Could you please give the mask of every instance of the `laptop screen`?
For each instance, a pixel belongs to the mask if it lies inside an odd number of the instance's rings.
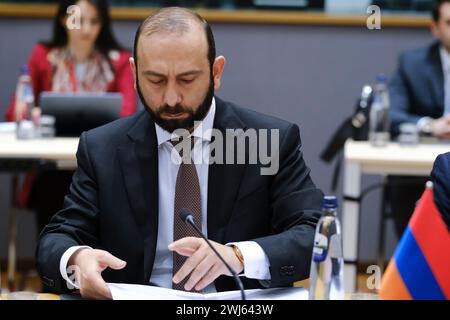
[[[55,117],[55,127],[57,136],[69,136],[78,137],[83,132],[105,124],[120,118],[120,113],[122,105],[122,95],[119,93],[65,93],[43,92],[40,97],[40,105],[43,115],[50,115]]]

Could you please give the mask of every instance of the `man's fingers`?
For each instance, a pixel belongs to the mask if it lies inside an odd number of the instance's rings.
[[[173,280],[174,283],[178,283],[180,282],[190,274],[199,264],[205,257],[206,255],[206,250],[205,250],[199,249],[201,250],[198,250],[192,255],[188,258],[178,272],[174,275]]]
[[[98,275],[92,277],[91,279],[92,283],[92,286],[94,289],[101,297],[109,299],[112,299],[112,296],[110,290],[103,279],[100,274],[96,274]]]
[[[204,276],[195,286],[195,290],[200,291],[202,290],[218,278],[224,272],[221,272],[222,265],[220,264],[215,264]]]
[[[181,239],[180,239],[172,243],[168,246],[169,250],[173,251],[177,251],[177,253],[180,248],[190,248],[194,250],[195,251],[202,245],[203,241],[203,239],[194,237],[186,237]]]
[[[112,296],[110,290],[107,286],[100,273],[96,272],[92,272],[91,274],[87,276],[84,280],[84,284],[80,290],[81,295],[85,298],[96,299],[112,299]]]
[[[191,238],[187,237],[179,240],[169,245],[169,249],[178,253],[189,257],[172,279],[174,283],[179,283],[189,275],[189,278],[185,285],[185,290],[190,290],[195,287],[196,289],[200,288],[202,289],[214,281],[219,276],[225,273],[223,269],[223,265],[220,261],[201,238]],[[223,246],[213,242],[218,250]]]
[[[180,255],[189,257],[193,255],[203,242],[201,238],[190,237],[186,237],[178,240],[172,243],[168,246],[169,250],[174,251]]]
[[[101,275],[102,271],[109,267],[116,270],[122,269],[126,266],[126,262],[114,256],[106,251],[95,249],[88,249],[84,250],[80,250],[80,252],[76,258],[76,263],[80,270],[80,282],[79,286],[81,295],[86,298],[97,299],[112,299],[111,291],[106,284]]]
[[[115,270],[119,270],[125,267],[126,265],[126,261],[124,261],[114,256],[108,252],[106,251],[102,251],[99,255],[98,259],[101,266],[104,270],[107,266]]]
[[[182,247],[180,248],[178,248],[175,250],[174,251],[179,254],[183,256],[189,257],[193,255],[194,254],[196,250],[192,248]]]
[[[185,290],[189,291],[196,286],[199,281],[207,274],[214,265],[214,259],[209,255],[204,258],[194,269],[185,285]]]

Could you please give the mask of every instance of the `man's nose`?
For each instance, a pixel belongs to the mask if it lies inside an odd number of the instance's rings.
[[[169,106],[174,106],[181,102],[181,96],[175,85],[172,84],[168,84],[165,94],[164,100],[165,98],[165,104],[167,104]]]

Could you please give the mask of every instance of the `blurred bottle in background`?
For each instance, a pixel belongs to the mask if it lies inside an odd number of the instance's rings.
[[[377,76],[377,81],[374,87],[373,97],[373,101],[371,106],[369,124],[369,140],[372,145],[377,146],[383,146],[387,145],[390,140],[390,120],[389,111],[390,105],[389,92],[387,86],[387,80],[385,74],[381,74]]]
[[[341,300],[345,298],[344,283],[344,264],[342,248],[341,228],[337,213],[338,204],[336,196],[325,196],[322,205],[323,214],[316,227],[310,273],[310,281],[309,300]]]
[[[35,108],[35,102],[33,90],[29,73],[28,66],[25,65],[21,67],[15,95],[15,116],[17,125],[16,134],[18,139],[30,139],[35,137],[39,123],[39,112],[37,108]]]

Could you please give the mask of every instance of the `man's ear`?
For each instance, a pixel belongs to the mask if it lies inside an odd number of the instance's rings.
[[[438,39],[440,39],[440,34],[438,26],[436,21],[433,20],[431,24],[431,32],[434,37]]]
[[[213,69],[214,89],[216,91],[220,88],[222,76],[225,64],[226,64],[226,60],[224,56],[217,56],[215,60],[213,65]]]
[[[137,89],[137,82],[136,71],[137,73],[135,62],[133,57],[130,57],[129,60],[131,70],[132,70],[134,82],[134,87],[136,91]]]

